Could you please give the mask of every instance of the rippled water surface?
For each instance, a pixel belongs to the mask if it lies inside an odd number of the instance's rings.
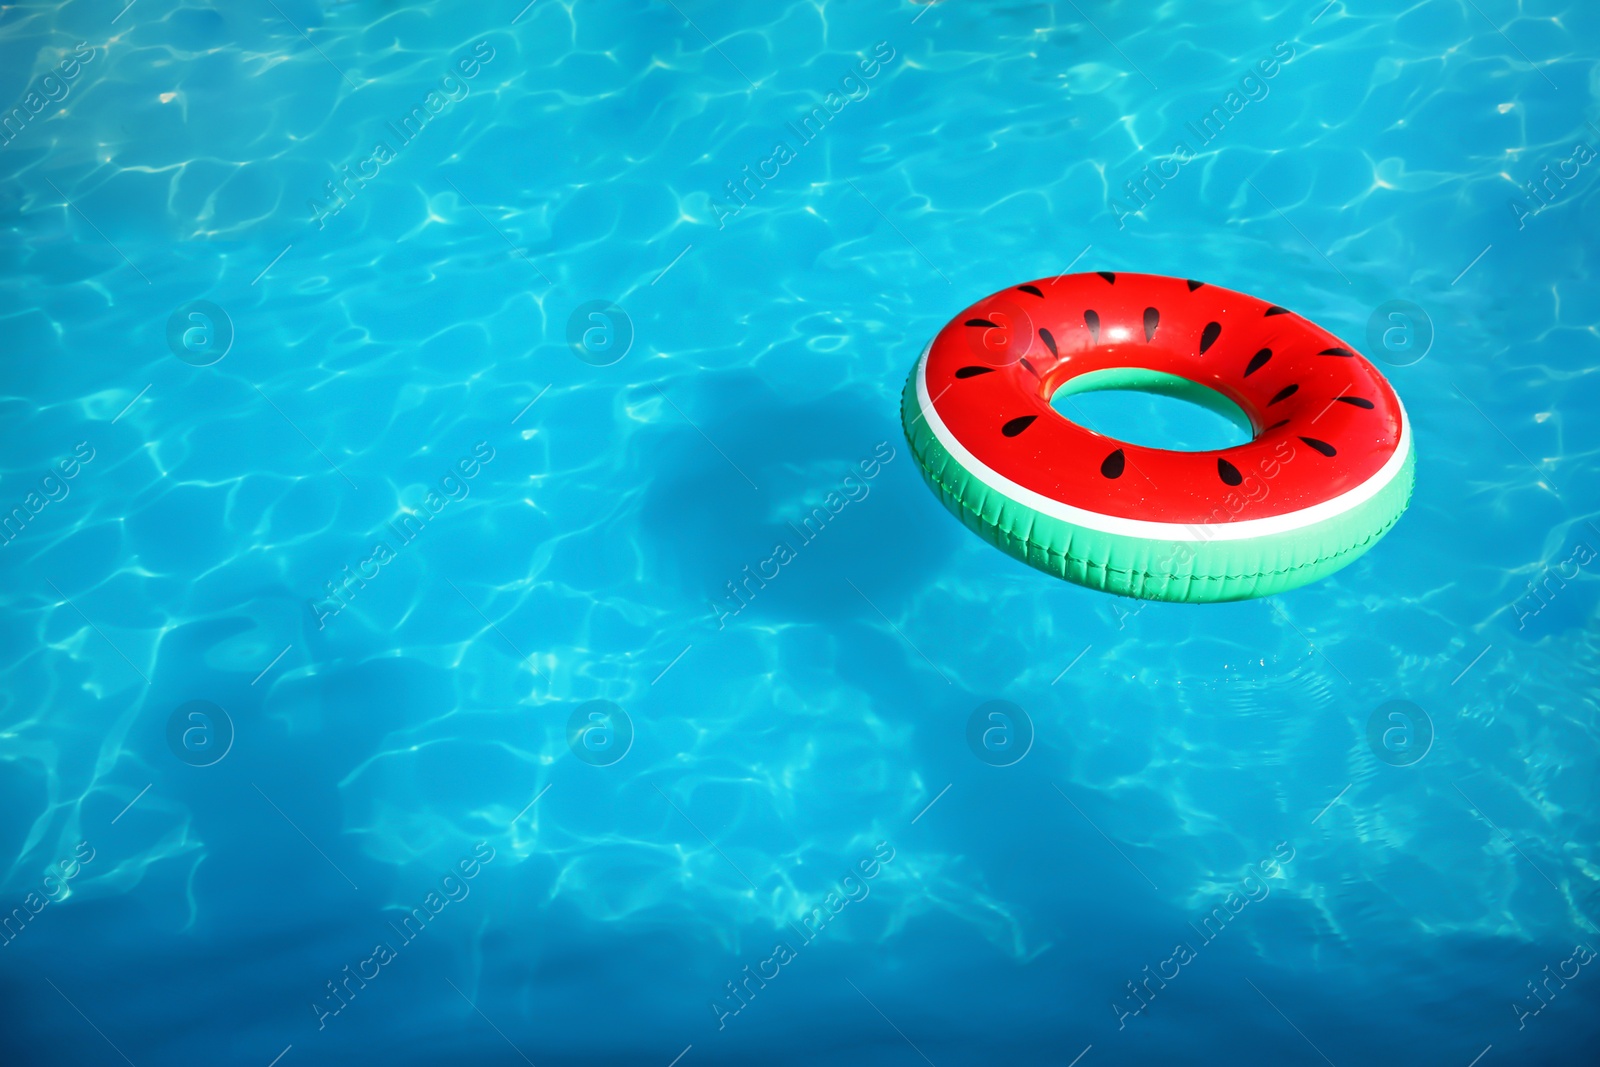
[[[223,4],[53,1],[0,7],[0,509],[13,517],[0,546],[0,1061],[6,1064],[1152,1064],[1592,1064],[1600,994],[1596,715],[1600,293],[1596,280],[1600,11],[1577,0],[862,2],[252,0]],[[1376,549],[1329,580],[1273,599],[1201,608],[1125,601],[1045,578],[967,533],[924,487],[899,431],[898,393],[926,338],[986,292],[1072,268],[1200,277],[1296,309],[1381,361],[1413,419],[1419,460],[1412,510]],[[1010,701],[1032,722],[1033,747],[1011,767],[986,766],[967,745],[968,718],[987,701]],[[783,541],[795,548],[774,579],[746,583]],[[794,529],[830,498],[844,501],[819,532]]]

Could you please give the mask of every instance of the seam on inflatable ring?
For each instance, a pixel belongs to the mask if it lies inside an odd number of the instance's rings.
[[[1143,579],[1164,579],[1168,581],[1238,581],[1290,574],[1345,556],[1367,545],[1387,532],[1401,518],[1398,513],[1380,528],[1361,540],[1336,552],[1318,556],[1306,563],[1296,567],[1274,570],[1263,570],[1240,574],[1211,575],[1197,574],[1174,574],[1130,569],[1112,568],[1107,564],[1058,550],[1032,539],[1032,523],[1028,535],[1020,537],[984,520],[981,513],[938,475],[934,474],[925,462],[925,452],[920,454],[912,440],[913,457],[917,459],[919,468],[941,492],[956,502],[959,507],[971,514],[985,527],[1031,548],[1040,549],[1047,557],[1057,557],[1066,562],[1114,574]],[[1039,512],[1010,500],[1014,506],[1025,509],[1036,524]],[[950,464],[964,470],[951,459]]]

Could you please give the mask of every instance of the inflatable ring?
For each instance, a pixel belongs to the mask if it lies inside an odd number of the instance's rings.
[[[901,419],[914,456],[934,492],[967,526],[1021,561],[1071,582],[1126,596],[1168,601],[1216,602],[1272,595],[1324,577],[1358,558],[1395,524],[1410,499],[1414,462],[1410,426],[1399,398],[1379,371],[1340,340],[1298,315],[1253,297],[1191,280],[1097,271],[1022,284],[977,302],[946,325],[924,350],[904,389]],[[1119,442],[1074,423],[1051,407],[1052,396],[1104,389],[1130,389],[1181,397],[1228,416],[1253,435],[1248,443],[1214,452],[1171,451]]]

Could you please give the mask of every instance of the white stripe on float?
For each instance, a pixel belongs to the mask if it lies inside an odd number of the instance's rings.
[[[1404,407],[1396,394],[1401,416],[1401,435],[1394,452],[1376,474],[1358,486],[1319,504],[1279,515],[1224,523],[1174,523],[1124,518],[1081,509],[1043,495],[1014,482],[983,464],[951,433],[929,399],[925,376],[931,340],[920,358],[916,372],[917,398],[927,423],[939,443],[975,478],[1018,504],[1073,525],[1113,535],[1168,541],[1199,542],[1254,539],[1310,527],[1341,515],[1372,499],[1397,477],[1410,451],[1410,426]]]

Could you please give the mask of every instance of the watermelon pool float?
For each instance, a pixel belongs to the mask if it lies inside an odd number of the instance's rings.
[[[1415,464],[1409,423],[1398,396],[1377,369],[1340,340],[1284,307],[1200,282],[1154,275],[1096,272],[1020,284],[975,303],[945,326],[921,354],[903,393],[902,420],[911,449],[933,491],[966,525],[1011,555],[1056,577],[1115,594],[1166,601],[1215,602],[1271,595],[1327,576],[1362,555],[1395,524],[1409,501]],[[1051,407],[1051,397],[1104,389],[1129,389],[1180,397],[1228,416],[1253,436],[1246,444],[1215,451],[1172,451],[1120,442],[1074,423]]]

